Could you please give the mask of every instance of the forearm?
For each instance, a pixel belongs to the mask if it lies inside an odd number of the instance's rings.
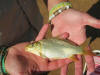
[[[48,0],[48,10],[49,10],[57,4],[61,2],[67,1],[69,0]]]

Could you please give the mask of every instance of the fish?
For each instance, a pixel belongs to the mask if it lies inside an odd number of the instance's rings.
[[[87,51],[83,49],[84,45],[82,46],[77,45],[72,42],[71,41],[67,39],[67,40],[60,39],[55,37],[50,37],[52,35],[50,34],[46,36],[50,36],[48,37],[50,38],[46,38],[39,41],[37,41],[28,45],[25,47],[25,51],[29,52],[44,58],[55,59],[53,60],[59,59],[63,59],[68,58],[74,61],[78,60],[77,59],[75,56],[75,55],[79,55],[77,54],[82,55],[89,55],[94,56],[95,54],[91,51]],[[91,38],[90,38],[86,40],[84,44],[86,45],[84,46],[88,45],[88,43]]]

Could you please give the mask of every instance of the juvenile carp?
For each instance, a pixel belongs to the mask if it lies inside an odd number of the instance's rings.
[[[93,53],[89,51],[90,52],[87,52],[80,47],[81,46],[75,45],[74,45],[64,40],[53,38],[49,38],[51,39],[45,39],[38,41],[33,44],[29,44],[26,48],[25,50],[29,52],[33,53],[44,58],[55,59],[59,59],[70,58],[74,60],[74,58],[75,60],[74,55],[78,54],[83,55],[87,54],[90,55],[95,55]]]

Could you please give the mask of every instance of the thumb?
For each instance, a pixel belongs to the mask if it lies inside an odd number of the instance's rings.
[[[95,28],[100,28],[100,20],[97,19],[87,14],[86,13],[84,17],[85,23],[85,24],[91,26]]]
[[[48,24],[45,24],[41,29],[38,35],[35,40],[36,41],[38,41],[44,38],[45,35],[49,26]]]

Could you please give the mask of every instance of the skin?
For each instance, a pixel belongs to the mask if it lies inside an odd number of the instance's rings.
[[[9,49],[8,54],[5,61],[5,67],[7,71],[10,75],[36,75],[41,72],[54,70],[55,69],[60,68],[60,67],[65,65],[66,64],[70,62],[71,61],[67,61],[66,59],[51,61],[49,60],[48,62],[48,59],[44,59],[40,57],[30,53],[26,52],[25,51],[25,46],[29,44],[31,42],[23,42],[25,43],[21,43],[13,46],[8,49],[8,51]],[[48,25],[44,25],[36,39],[36,41],[39,40],[41,40],[44,36],[48,27]],[[64,38],[63,39],[69,36],[68,35],[67,33],[62,33],[64,34],[60,35],[60,38]]]
[[[68,39],[72,40],[74,42],[79,45],[81,45],[86,39],[85,26],[88,25],[89,25],[95,28],[100,28],[100,20],[99,20],[95,18],[94,18],[86,13],[81,12],[73,9],[69,9],[64,11],[53,19],[52,20],[53,25],[54,23],[54,28],[52,32],[53,36],[56,36],[65,32],[68,32],[69,33],[69,37]],[[88,70],[90,73],[94,71],[94,62],[92,57],[90,56],[85,56],[86,62],[87,62]],[[82,66],[83,68],[82,64],[82,60],[81,56],[79,56],[77,57],[81,60],[75,63],[75,69],[78,71],[75,71],[75,75],[82,75]],[[68,70],[64,70],[67,68],[63,67],[65,68],[62,68],[61,75],[66,75],[66,71]],[[90,48],[86,49],[89,50],[90,50]],[[68,64],[67,65],[68,67]]]

